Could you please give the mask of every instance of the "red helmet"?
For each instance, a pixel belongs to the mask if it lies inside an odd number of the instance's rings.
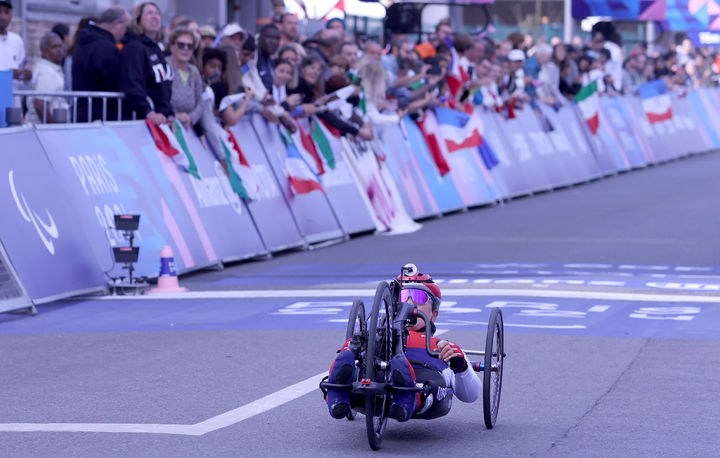
[[[439,307],[441,300],[441,293],[440,289],[429,274],[420,273],[416,265],[409,263],[401,268],[402,274],[397,276],[397,280],[404,287],[405,284],[414,284],[422,286],[427,289],[432,297],[433,307],[434,310]]]

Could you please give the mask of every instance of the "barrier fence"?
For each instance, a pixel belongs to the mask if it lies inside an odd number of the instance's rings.
[[[255,186],[251,197],[242,197],[236,192],[216,154],[191,131],[181,130],[182,149],[193,162],[192,172],[166,151],[141,121],[26,127],[0,129],[3,160],[0,165],[4,183],[0,192],[0,240],[7,256],[2,263],[0,289],[13,292],[0,298],[0,310],[7,310],[10,299],[15,304],[40,303],[81,293],[107,290],[108,278],[128,275],[113,260],[111,248],[127,244],[122,233],[113,229],[114,214],[141,214],[140,225],[134,242],[141,247],[135,275],[156,277],[162,246],[171,245],[179,273],[261,256],[370,231],[401,233],[418,229],[418,220],[582,182],[692,154],[720,148],[720,92],[708,88],[672,98],[672,119],[649,124],[640,99],[632,97],[600,98],[598,135],[592,134],[574,103],[555,109],[543,105],[539,116],[528,108],[516,111],[516,117],[509,120],[497,113],[478,109],[471,118],[481,138],[480,144],[456,145],[448,141],[444,117],[428,111],[421,123],[406,115],[400,123],[375,126],[376,141],[358,143],[336,136],[318,120],[301,120],[294,136],[256,115],[230,128],[239,148],[227,153],[241,155]],[[298,163],[306,168],[304,178],[319,182],[322,189],[299,193],[290,178],[296,179]]]

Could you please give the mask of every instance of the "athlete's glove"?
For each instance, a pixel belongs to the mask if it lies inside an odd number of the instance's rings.
[[[455,374],[463,372],[468,368],[468,365],[463,352],[457,344],[443,340],[438,343],[438,348],[440,351],[440,359],[446,362]]]

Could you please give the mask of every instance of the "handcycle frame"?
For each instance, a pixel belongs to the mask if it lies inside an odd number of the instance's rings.
[[[369,317],[365,320],[365,308],[362,300],[356,300],[351,307],[345,339],[350,339],[349,348],[355,355],[357,369],[352,384],[330,383],[324,380],[320,384],[320,389],[326,393],[327,388],[350,390],[353,396],[364,398],[364,405],[356,405],[347,418],[351,421],[355,416],[355,410],[365,414],[368,439],[372,449],[376,450],[380,447],[387,422],[392,392],[421,392],[428,395],[436,387],[429,383],[413,387],[394,386],[391,381],[390,362],[393,356],[405,353],[406,338],[412,325],[421,317],[425,323],[430,323],[428,317],[413,304],[399,302],[399,290],[409,287],[427,289],[423,284],[403,284],[396,280],[379,282]],[[483,357],[482,361],[470,362],[470,367],[477,372],[483,372],[483,414],[486,427],[491,430],[496,422],[500,399],[504,354],[504,330],[501,309],[493,308],[488,324],[485,350],[463,350],[466,355]],[[431,349],[431,332],[425,332],[425,350],[433,357],[438,357],[440,353]]]

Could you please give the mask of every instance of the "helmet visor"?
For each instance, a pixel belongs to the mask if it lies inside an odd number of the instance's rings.
[[[423,305],[431,301],[430,296],[425,290],[409,288],[400,290],[400,302],[408,302],[409,299],[412,298],[415,304]]]

